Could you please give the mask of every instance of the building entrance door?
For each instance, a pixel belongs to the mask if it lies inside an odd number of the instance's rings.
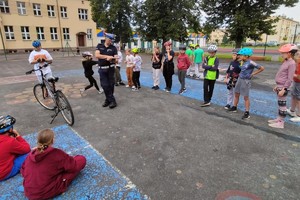
[[[77,43],[79,47],[83,47],[86,46],[86,33],[80,32],[81,33],[77,33]]]

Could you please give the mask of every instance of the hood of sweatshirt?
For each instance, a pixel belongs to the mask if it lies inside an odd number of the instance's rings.
[[[35,149],[32,151],[31,152],[29,156],[29,157],[32,161],[37,163],[41,161],[50,153],[54,150],[54,148],[50,146],[51,147],[49,147],[41,153],[36,149]]]

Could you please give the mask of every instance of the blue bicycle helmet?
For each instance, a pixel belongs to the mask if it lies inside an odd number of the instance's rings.
[[[39,40],[35,40],[32,42],[32,46],[36,48],[40,46],[41,46],[41,42]]]
[[[8,131],[12,128],[13,128],[13,123],[14,125],[16,121],[17,120],[9,115],[5,116],[7,117],[1,116],[0,117],[0,134],[2,134]]]
[[[237,54],[247,56],[252,56],[253,54],[253,50],[250,48],[243,48],[240,50],[239,51]]]

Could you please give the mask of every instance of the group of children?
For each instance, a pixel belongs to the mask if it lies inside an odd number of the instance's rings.
[[[16,119],[9,115],[4,117],[0,116],[0,147],[1,151],[0,158],[0,181],[4,181],[16,175],[21,171],[23,178],[23,184],[25,195],[30,200],[50,199],[66,191],[68,187],[75,178],[86,165],[86,159],[83,155],[71,156],[57,148],[53,148],[54,140],[54,132],[50,129],[41,130],[38,134],[37,139],[37,146],[31,150],[28,143],[13,127],[16,121]]]

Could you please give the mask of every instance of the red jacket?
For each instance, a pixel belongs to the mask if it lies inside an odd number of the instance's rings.
[[[16,138],[8,136],[9,135],[4,134],[0,134],[0,180],[4,179],[7,175],[8,176],[12,169],[15,158],[19,155],[22,155],[30,152],[30,145],[20,136],[16,137]]]
[[[58,191],[64,192],[65,187],[64,186],[62,175],[67,172],[72,172],[76,171],[76,162],[73,157],[61,150],[50,146],[43,153],[39,153],[36,149],[32,151],[26,159],[22,166],[21,173],[24,177],[23,184],[25,192],[25,196],[31,200],[40,199],[48,199],[58,194]]]
[[[295,74],[298,76],[300,76],[300,64],[299,62],[296,68]],[[294,77],[293,80],[298,83],[300,83],[300,79]]]
[[[188,56],[189,55],[183,54],[179,54],[178,58],[177,59],[178,64],[177,66],[179,70],[187,70],[191,64],[190,60]]]

